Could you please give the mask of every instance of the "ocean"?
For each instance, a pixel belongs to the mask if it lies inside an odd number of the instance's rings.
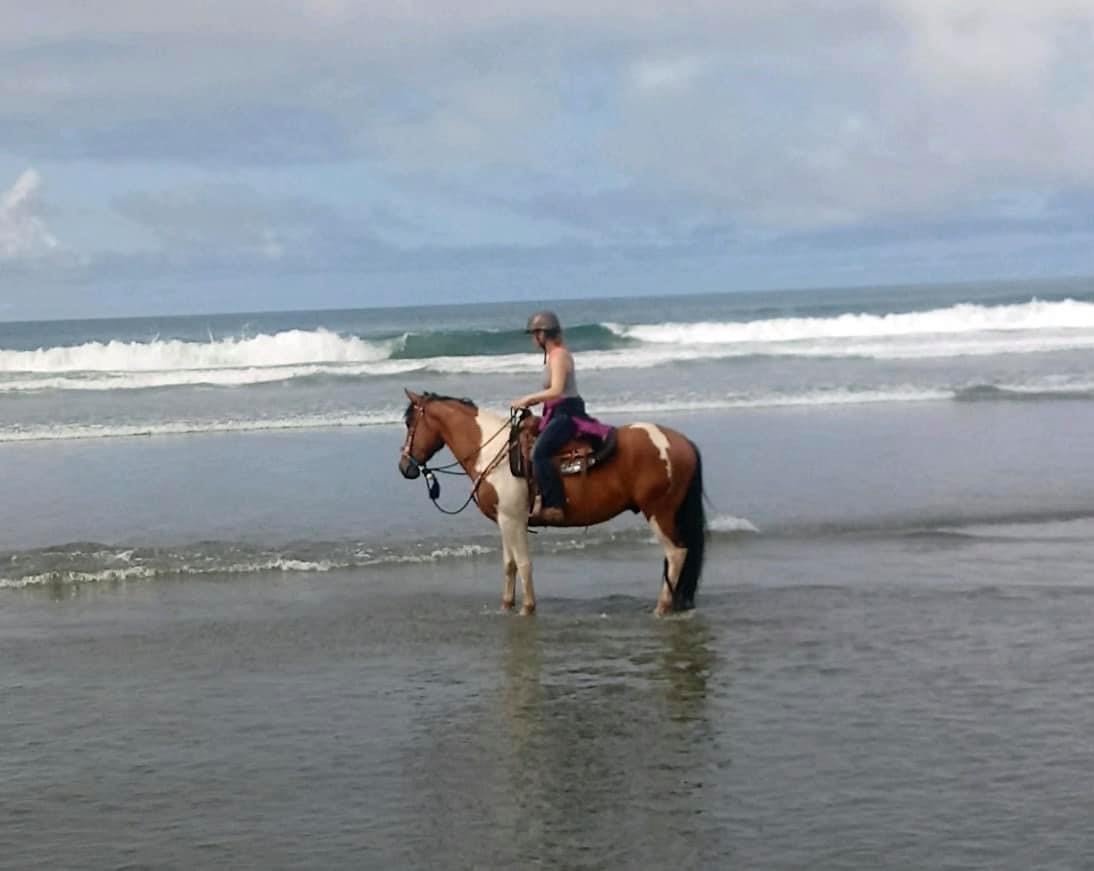
[[[1094,863],[1087,811],[1094,722],[1094,659],[1087,642],[1094,595],[1094,280],[965,285],[0,324],[0,465],[7,495],[0,510],[0,681],[5,733],[0,761],[0,867],[443,867],[1086,868]],[[631,516],[588,530],[546,530],[533,538],[539,613],[531,620],[498,613],[502,578],[497,530],[473,511],[445,517],[397,470],[406,388],[464,396],[498,412],[539,383],[542,362],[521,330],[530,311],[548,304],[561,315],[590,413],[607,422],[657,421],[685,432],[703,451],[711,540],[695,613],[654,620],[661,556],[645,525]],[[444,478],[440,504],[455,509],[467,498],[469,481]]]

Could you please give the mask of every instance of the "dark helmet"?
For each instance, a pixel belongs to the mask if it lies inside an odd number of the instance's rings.
[[[545,310],[533,314],[528,320],[525,332],[530,333],[541,331],[548,335],[558,335],[561,331],[561,324],[557,316],[554,312]]]

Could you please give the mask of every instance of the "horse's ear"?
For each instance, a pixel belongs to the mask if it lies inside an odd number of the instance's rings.
[[[404,387],[404,392],[410,401],[415,404],[420,404],[421,397],[408,389]]]

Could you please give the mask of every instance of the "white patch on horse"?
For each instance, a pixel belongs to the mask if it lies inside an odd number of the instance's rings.
[[[512,475],[507,455],[501,459],[484,479],[492,485],[498,497],[498,514],[526,520],[529,508],[528,501],[528,488],[526,482]],[[481,474],[490,463],[498,458],[500,452],[507,450],[509,433],[506,419],[480,409],[475,419],[481,434],[482,448],[475,464],[476,473]]]
[[[503,608],[512,608],[516,573],[521,576],[523,601],[521,613],[527,615],[535,611],[536,601],[528,542],[528,487],[526,481],[512,475],[507,454],[509,430],[508,420],[480,409],[475,417],[482,439],[480,452],[475,464],[476,474],[480,474],[497,459],[494,467],[485,477],[497,494],[497,523],[502,536],[505,578],[503,590]]]
[[[669,441],[666,435],[660,428],[653,424],[645,423],[636,423],[629,426],[635,428],[643,429],[649,436],[654,446],[658,449],[660,456],[666,467],[668,479],[671,483],[672,477],[672,467],[669,454]]]
[[[664,613],[671,608],[672,600],[672,592],[678,583],[687,555],[687,549],[676,545],[662,530],[655,517],[650,517],[648,522],[652,530],[664,549],[667,562],[667,584],[663,584],[659,599],[659,613]]]

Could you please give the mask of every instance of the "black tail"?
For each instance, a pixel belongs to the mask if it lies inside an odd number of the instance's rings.
[[[696,466],[683,501],[678,509],[675,517],[677,544],[687,549],[685,561],[673,593],[673,609],[679,611],[694,608],[694,601],[703,565],[707,531],[703,499],[702,460],[698,448],[691,443],[696,459]]]

